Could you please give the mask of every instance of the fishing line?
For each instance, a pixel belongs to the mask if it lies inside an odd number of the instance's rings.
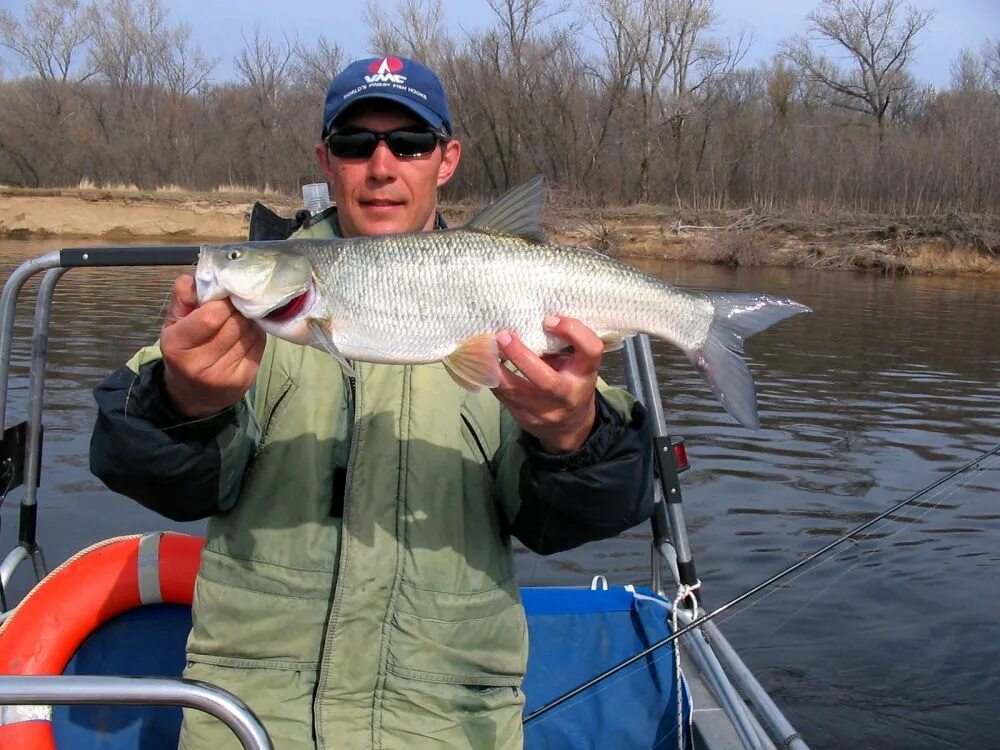
[[[851,563],[834,578],[812,596],[795,611],[766,633],[762,634],[752,643],[748,644],[748,648],[752,648],[784,627],[856,568],[882,549],[892,538],[909,530],[911,526],[934,510],[940,508],[941,504],[974,479],[978,473],[969,473],[966,481],[959,481],[938,499],[914,516],[903,514],[896,519],[885,519],[885,527],[891,523],[906,520],[908,525],[902,526],[878,541],[871,549],[861,550],[857,559]],[[844,558],[831,555],[807,570],[801,570],[788,581],[788,585],[770,590],[754,601],[749,603],[740,610],[719,619],[719,624],[723,623],[765,601],[773,595],[789,589],[791,585],[804,575],[814,572],[822,566]],[[999,455],[990,464],[977,467],[982,471],[993,470],[1000,462]],[[870,537],[852,540],[859,545]],[[931,496],[930,501],[937,496]]]
[[[867,529],[957,476],[977,465],[982,461],[1000,452],[1000,443],[998,445],[884,511],[840,537],[722,605],[695,619],[685,626],[608,670],[555,699],[524,717],[524,725],[609,678],[664,646],[670,644],[761,591],[769,587]]]

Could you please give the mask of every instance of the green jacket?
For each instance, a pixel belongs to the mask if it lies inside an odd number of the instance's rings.
[[[228,424],[211,438],[218,450],[218,504],[210,521],[196,589],[185,676],[219,685],[242,697],[263,721],[278,748],[518,748],[522,745],[520,684],[527,665],[527,629],[515,575],[509,531],[516,526],[530,462],[530,441],[488,390],[470,394],[457,386],[441,364],[411,367],[354,363],[359,378],[353,383],[327,353],[269,338],[255,386]],[[185,709],[181,748],[221,750],[240,746],[226,726],[200,712]],[[640,506],[637,518],[615,510],[614,528],[596,527],[594,537],[609,536],[649,515],[644,500],[608,497],[599,500],[606,508]],[[631,396],[602,386],[603,400],[626,430],[639,427]],[[117,455],[116,471],[142,472],[143,460],[138,454],[121,469],[123,446],[110,445],[91,454]],[[110,439],[112,411],[99,397],[100,413],[93,443]],[[142,352],[129,364],[131,374],[151,372],[159,352],[154,347]],[[307,230],[311,236],[331,236],[329,223]],[[94,469],[113,489],[112,468]],[[624,467],[617,472],[637,470],[616,458],[600,458]],[[142,402],[141,383],[131,390],[136,403]],[[572,465],[550,471],[552,475],[574,472]]]
[[[315,741],[317,747],[520,747],[522,698],[518,689],[526,665],[527,639],[509,541],[504,529],[518,500],[512,485],[522,453],[491,393],[468,394],[454,385],[443,366],[397,367],[356,363],[358,375],[352,416],[350,388],[336,363],[325,353],[271,340],[257,382],[254,412],[262,427],[259,446],[234,507],[211,518],[196,591],[187,676],[218,684],[244,697],[262,717],[278,748],[302,748]],[[187,714],[182,747],[221,749],[226,731],[211,719]],[[335,470],[349,451],[342,519],[330,514]],[[477,441],[499,457],[495,482],[479,453]]]

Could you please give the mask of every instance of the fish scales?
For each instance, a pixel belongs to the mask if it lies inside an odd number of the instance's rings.
[[[436,361],[451,353],[459,343],[478,334],[512,329],[537,353],[562,349],[564,343],[545,334],[541,323],[548,314],[578,318],[600,334],[634,332],[637,320],[650,322],[649,333],[680,343],[703,340],[708,326],[711,304],[707,297],[674,289],[654,277],[589,251],[552,245],[538,246],[524,241],[459,230],[429,233],[417,243],[403,238],[352,243],[336,259],[316,253],[315,273],[326,294],[325,314],[336,323],[339,347],[346,357],[385,354],[386,361],[423,362]]]

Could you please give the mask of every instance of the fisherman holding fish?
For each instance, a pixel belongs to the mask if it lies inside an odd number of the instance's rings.
[[[196,275],[177,278],[158,345],[144,349],[94,391],[100,412],[92,441],[91,470],[113,489],[174,520],[210,519],[196,589],[185,676],[222,686],[248,702],[279,748],[520,748],[527,630],[512,558],[511,537],[545,555],[613,536],[647,519],[652,509],[651,444],[641,404],[597,379],[603,352],[622,341],[614,320],[598,333],[572,315],[572,307],[544,310],[529,302],[508,319],[509,282],[531,285],[523,264],[544,240],[537,222],[541,183],[528,183],[479,213],[461,235],[446,229],[437,209],[438,190],[455,174],[461,155],[441,83],[431,70],[403,57],[354,61],[329,84],[317,157],[335,196],[335,207],[305,221],[287,242],[204,248]],[[206,714],[186,709],[180,747],[217,750],[237,746],[231,731]],[[469,233],[478,241],[513,238],[524,258],[500,256],[486,247],[465,248]],[[477,299],[461,291],[497,270],[498,257],[509,265]]]

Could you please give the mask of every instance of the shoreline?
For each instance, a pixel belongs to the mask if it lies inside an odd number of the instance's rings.
[[[546,203],[543,213],[544,227],[554,241],[591,247],[619,258],[690,261],[737,266],[774,266],[837,270],[867,270],[890,274],[1000,274],[1000,217],[946,215],[914,217],[856,214],[821,215],[792,212],[759,216],[751,211],[693,211],[661,206],[646,206],[590,208]],[[116,241],[143,239],[162,242],[237,241],[246,237],[251,207],[256,199],[284,216],[291,216],[300,207],[298,198],[275,193],[210,193],[73,188],[59,189],[0,188],[0,239],[80,238]],[[442,212],[456,227],[480,206],[443,203]]]

